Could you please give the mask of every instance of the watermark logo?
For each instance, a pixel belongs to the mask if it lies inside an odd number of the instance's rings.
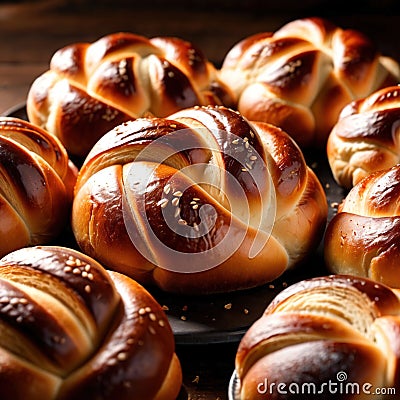
[[[292,394],[305,396],[310,395],[332,395],[377,395],[381,396],[385,395],[392,396],[396,394],[396,387],[376,387],[372,384],[368,382],[361,383],[348,381],[348,374],[344,371],[339,371],[336,375],[336,379],[321,383],[309,382],[301,382],[303,383],[293,382],[289,383],[285,382],[269,382],[266,377],[263,382],[259,382],[257,386],[258,393],[264,395],[271,395],[275,394],[284,395]]]
[[[179,130],[160,137],[144,147],[137,155],[128,172],[123,175],[124,183],[123,210],[125,226],[132,242],[140,253],[149,261],[155,265],[176,272],[193,273],[205,271],[220,265],[235,253],[244,242],[249,225],[255,233],[247,255],[250,259],[256,257],[262,251],[270,236],[274,225],[276,210],[276,194],[269,170],[263,158],[250,143],[250,139],[239,137],[231,133],[219,131],[211,135],[209,130],[199,128],[196,135],[204,135],[204,140],[194,136],[190,129]],[[161,196],[157,201],[163,220],[163,227],[173,233],[177,240],[186,242],[190,251],[179,251],[174,247],[163,242],[154,227],[149,223],[147,207],[149,200],[149,187],[155,183],[158,169],[161,164],[173,166],[175,172],[164,181]],[[199,186],[215,199],[214,203],[199,202],[196,197],[191,200],[190,206],[196,215],[196,222],[188,221],[182,217],[181,202],[185,200],[185,192]],[[215,205],[220,209],[229,210],[231,223],[229,227],[224,226],[223,236],[214,242],[213,237],[217,228],[219,215]],[[257,199],[257,217],[253,215],[252,206],[246,191],[249,187]],[[202,241],[213,244],[200,251],[192,251],[196,247],[190,241]],[[243,228],[239,230],[237,220]]]

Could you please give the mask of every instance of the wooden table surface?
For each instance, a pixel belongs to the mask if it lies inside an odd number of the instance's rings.
[[[219,66],[227,51],[239,40],[251,34],[263,31],[273,31],[286,22],[300,17],[316,15],[328,17],[340,26],[362,30],[375,41],[383,53],[400,60],[400,49],[396,32],[400,24],[400,17],[391,12],[396,1],[365,2],[366,6],[351,13],[347,10],[346,2],[337,1],[333,10],[332,2],[302,1],[281,0],[276,2],[260,1],[222,1],[218,2],[168,1],[168,9],[162,1],[144,1],[145,5],[140,7],[127,1],[99,2],[44,0],[40,1],[7,3],[0,2],[0,113],[4,113],[11,108],[24,103],[31,83],[40,74],[46,70],[51,56],[60,47],[78,41],[92,41],[108,33],[119,31],[128,31],[148,36],[176,35],[191,41],[200,47],[211,61]],[[184,398],[195,400],[227,400],[227,384],[234,368],[234,359],[238,342],[207,345],[179,345],[177,349],[184,371]]]

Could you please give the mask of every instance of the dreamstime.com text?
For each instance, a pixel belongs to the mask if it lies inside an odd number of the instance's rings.
[[[259,394],[276,394],[285,395],[289,394],[308,395],[336,394],[339,395],[355,395],[359,394],[370,395],[388,395],[392,396],[396,394],[396,389],[393,387],[375,387],[370,383],[360,383],[347,381],[348,378],[346,372],[341,371],[336,374],[336,380],[331,380],[322,383],[306,382],[299,383],[295,382],[290,383],[278,382],[269,382],[267,377],[257,385],[257,390]]]

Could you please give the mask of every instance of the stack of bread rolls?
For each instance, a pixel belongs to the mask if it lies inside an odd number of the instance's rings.
[[[400,177],[398,162],[397,87],[400,77],[399,63],[381,54],[370,39],[358,31],[341,28],[321,18],[304,18],[288,23],[277,31],[253,35],[232,46],[218,70],[194,44],[176,37],[150,38],[124,32],[107,35],[92,43],[74,43],[59,50],[52,57],[49,70],[33,81],[26,101],[29,122],[10,117],[0,118],[0,257],[0,384],[0,394],[12,399],[176,399],[182,383],[182,371],[174,349],[174,337],[164,312],[147,290],[155,286],[166,292],[203,295],[249,289],[272,282],[286,273],[306,266],[322,242],[327,268],[337,274],[299,282],[281,293],[248,331],[239,345],[236,360],[241,400],[268,398],[258,390],[265,378],[289,384],[313,377],[316,385],[344,374],[352,382],[399,387],[398,369],[400,330],[397,274]],[[336,183],[349,189],[354,186],[327,227],[328,203],[324,188],[302,152],[311,147],[323,148]],[[57,243],[66,224],[71,228],[76,249],[63,247]],[[32,385],[17,384],[23,375]]]

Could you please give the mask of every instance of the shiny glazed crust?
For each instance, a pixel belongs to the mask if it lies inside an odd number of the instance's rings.
[[[0,116],[0,257],[13,250],[30,245],[45,244],[57,236],[64,228],[68,222],[70,206],[72,202],[73,190],[77,175],[77,169],[69,159],[65,149],[58,139],[40,128],[20,119]]]
[[[105,135],[90,152],[79,173],[73,206],[72,225],[77,242],[83,251],[99,260],[109,268],[123,273],[147,284],[155,284],[167,291],[186,293],[221,292],[258,286],[275,279],[287,269],[299,264],[319,242],[326,221],[327,203],[321,184],[306,163],[298,146],[280,129],[265,123],[249,123],[239,113],[225,107],[197,107],[179,111],[167,118],[143,118],[120,125]],[[250,255],[254,244],[261,244],[254,256]]]
[[[325,239],[325,257],[328,268],[335,273],[344,273],[367,277],[384,283],[393,288],[400,288],[400,279],[398,262],[400,255],[399,245],[400,241],[400,166],[396,165],[392,168],[372,173],[362,180],[352,188],[339,208],[338,213],[331,221],[327,228]]]
[[[328,139],[327,150],[327,156],[335,179],[342,187],[351,188],[370,173],[392,167],[400,162],[400,90],[398,86],[391,86],[377,91],[366,97],[352,102],[344,108]]]
[[[10,253],[0,261],[0,326],[0,391],[3,397],[9,399],[111,399],[149,399],[170,400],[176,398],[180,390],[182,379],[180,365],[174,351],[174,338],[167,319],[160,306],[144,288],[126,276],[105,270],[102,266],[88,256],[68,248],[44,246],[27,248]],[[30,384],[21,384],[22,380]]]
[[[242,339],[236,355],[236,368],[241,384],[241,400],[256,400],[287,397],[277,397],[279,383],[281,390],[305,390],[298,392],[299,398],[314,398],[308,393],[317,393],[320,398],[346,400],[364,398],[381,399],[378,393],[374,396],[374,389],[378,387],[395,388],[396,394],[400,388],[399,371],[400,362],[399,339],[400,320],[399,316],[400,304],[397,294],[388,287],[371,280],[347,275],[332,275],[299,282],[287,288],[274,299],[260,319],[253,324]],[[359,392],[350,390],[348,385],[353,385],[353,390],[358,384]],[[370,385],[370,393],[365,392],[366,384]],[[329,381],[336,385],[328,387]],[[306,391],[315,388],[315,392]],[[341,391],[339,383],[343,384]]]
[[[225,104],[230,105],[232,101],[230,92],[217,78],[215,68],[194,45],[182,39],[171,37],[158,37],[150,39],[126,32],[107,35],[92,43],[74,43],[58,50],[52,57],[49,70],[36,79],[31,86],[27,101],[27,110],[30,121],[45,128],[60,139],[71,154],[85,156],[98,139],[105,133],[122,122],[148,114],[163,117],[183,108],[196,105]]]
[[[244,39],[235,45],[227,54],[220,71],[221,79],[230,87],[237,97],[237,109],[250,120],[266,121],[282,128],[293,137],[300,146],[325,146],[327,138],[343,107],[354,99],[365,97],[377,89],[398,83],[400,76],[399,65],[392,59],[381,55],[371,40],[358,31],[340,28],[321,18],[305,18],[289,22],[274,33],[260,33]]]

